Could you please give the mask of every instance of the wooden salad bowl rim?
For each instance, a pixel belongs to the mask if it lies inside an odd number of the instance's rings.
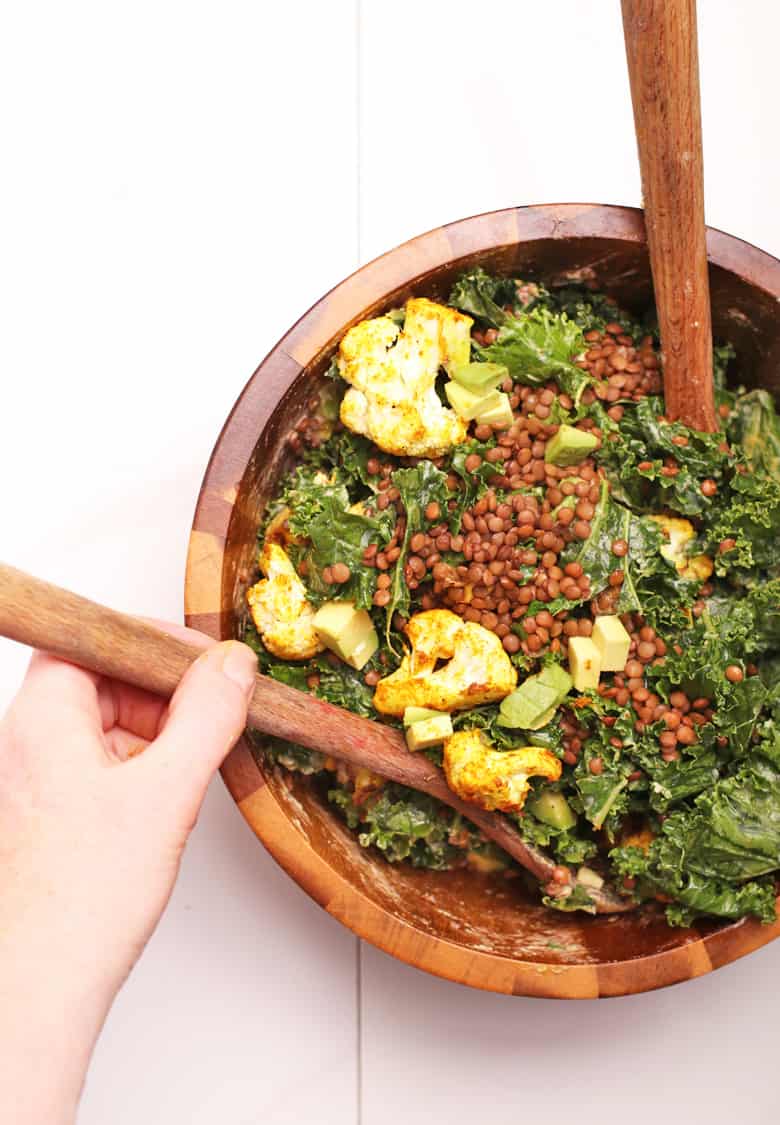
[[[314,304],[274,347],[249,380],[221,431],[207,468],[195,512],[186,568],[185,613],[187,624],[221,640],[233,634],[235,574],[227,573],[226,548],[236,496],[245,474],[255,472],[267,449],[263,437],[277,407],[303,372],[330,355],[348,326],[391,305],[392,298],[464,260],[464,265],[519,243],[610,239],[612,244],[645,244],[644,216],[640,209],[596,204],[549,204],[504,209],[453,222],[416,237],[363,266]],[[246,820],[279,864],[321,906],[360,937],[409,964],[458,983],[509,994],[561,998],[592,998],[639,993],[702,975],[759,948],[780,934],[780,921],[765,926],[753,920],[689,930],[682,944],[643,956],[563,964],[521,959],[463,946],[420,929],[377,904],[318,853],[277,800],[242,737],[222,767],[223,780]],[[709,262],[762,294],[765,317],[774,317],[773,304],[780,300],[780,261],[751,244],[708,227],[707,242]]]

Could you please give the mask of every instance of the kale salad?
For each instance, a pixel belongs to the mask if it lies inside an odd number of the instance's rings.
[[[729,346],[715,348],[714,371],[719,431],[707,434],[666,419],[656,327],[586,287],[553,287],[475,270],[458,278],[446,305],[421,297],[352,327],[341,341],[325,388],[288,440],[296,459],[259,529],[259,579],[248,591],[244,639],[256,649],[266,675],[405,732],[408,749],[441,765],[450,788],[464,800],[511,819],[525,840],[548,851],[556,866],[538,894],[551,909],[594,911],[593,891],[607,886],[633,904],[660,901],[671,924],[688,925],[696,916],[774,920],[780,852],[780,421],[767,391],[728,387]],[[308,774],[361,841],[386,859],[444,871],[460,865],[513,878],[521,869],[465,817],[434,798],[295,745],[272,741],[261,752],[279,767]]]

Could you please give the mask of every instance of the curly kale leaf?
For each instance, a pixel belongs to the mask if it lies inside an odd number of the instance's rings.
[[[586,818],[596,829],[607,828],[610,833],[616,829],[628,809],[628,775],[633,768],[628,761],[618,761],[602,770],[602,774],[594,775],[588,770],[588,764],[593,754],[582,757],[582,768],[578,765],[576,772],[576,787],[581,801],[582,811]]]
[[[573,887],[571,893],[567,897],[543,896],[542,901],[545,906],[564,912],[571,912],[579,910],[592,914],[596,914],[596,905],[584,884],[576,883]]]
[[[619,570],[624,575],[617,607],[617,613],[640,611],[654,623],[680,620],[680,611],[694,600],[698,584],[681,578],[674,564],[660,554],[664,541],[659,525],[646,517],[640,517],[613,500],[608,483],[603,481],[596,511],[591,522],[590,537],[581,544],[575,542],[564,555],[564,562],[578,561],[590,579],[592,595],[596,595],[608,586],[610,574]],[[612,543],[623,539],[628,545],[627,554],[617,557],[612,551]]]
[[[328,799],[341,808],[351,827],[360,827],[359,841],[362,847],[377,847],[389,862],[410,861],[414,866],[445,870],[463,860],[463,847],[468,845],[472,837],[472,831],[463,818],[433,798],[419,792],[391,782],[384,787],[377,799],[362,807],[354,805],[350,795],[342,789],[330,790]],[[459,847],[450,843],[450,839],[458,839]]]
[[[295,510],[297,497],[296,492],[301,489],[306,492],[312,484],[327,483],[334,485],[343,485],[347,488],[351,502],[363,498],[379,479],[368,472],[367,464],[370,459],[378,456],[384,461],[389,460],[389,455],[381,453],[364,437],[345,430],[338,430],[317,448],[307,450],[303,457],[301,465],[292,473],[290,481],[281,496]]]
[[[753,390],[735,398],[728,424],[728,433],[731,440],[739,445],[751,469],[780,479],[780,418],[777,414],[772,396],[766,390]]]
[[[774,885],[769,879],[738,884],[702,876],[696,872],[684,870],[681,865],[679,853],[672,847],[664,851],[661,859],[656,851],[656,841],[647,854],[637,847],[616,848],[609,853],[616,873],[637,878],[642,894],[649,896],[659,894],[676,900],[666,907],[666,917],[671,926],[688,926],[699,916],[712,916],[734,921],[749,914],[766,923],[772,923],[776,917]]]
[[[335,433],[328,443],[328,449],[335,466],[353,482],[359,481],[364,485],[373,487],[380,478],[368,471],[368,462],[372,459],[377,459],[378,449],[365,437],[346,430],[342,430]],[[387,460],[388,455],[382,453],[378,455],[382,461]]]
[[[684,925],[699,913],[734,919],[748,912],[769,923],[775,919],[775,899],[773,881],[767,877],[780,866],[780,772],[776,765],[757,753],[732,776],[719,782],[697,797],[692,808],[675,810],[664,822],[661,832],[645,854],[634,848],[616,849],[610,855],[619,873],[637,875],[648,887],[677,899],[669,920]]]
[[[762,583],[743,593],[730,589],[717,590],[706,602],[707,620],[733,658],[760,656],[775,650],[780,651],[780,577]]]
[[[334,669],[323,657],[318,662],[319,683],[314,692],[317,696],[335,705],[346,709],[364,717],[375,718],[376,714],[373,707],[373,690],[364,683],[365,668],[359,673],[344,664]]]
[[[719,778],[719,760],[714,751],[697,748],[693,756],[684,756],[675,761],[665,762],[658,756],[657,744],[649,750],[634,755],[649,781],[648,801],[651,808],[657,812],[664,813],[677,804],[710,788]]]
[[[553,827],[540,821],[530,811],[525,810],[523,815],[515,818],[519,833],[525,841],[538,847],[548,849],[563,863],[574,865],[582,864],[597,853],[597,845],[592,838],[578,834],[575,828],[563,829]]]
[[[750,633],[742,630],[749,627],[749,616],[736,613],[740,620],[736,624],[726,615],[711,616],[706,610],[701,618],[678,636],[676,648],[670,649],[661,665],[648,667],[647,674],[657,689],[667,698],[671,692],[680,687],[691,696],[705,697],[712,700],[715,708],[712,726],[715,733],[726,738],[730,755],[736,757],[745,754],[768,697],[768,691],[760,676],[745,677],[740,683],[732,683],[726,675],[726,668],[734,664],[740,665]],[[740,608],[740,601],[735,601],[735,609]]]
[[[572,358],[582,352],[586,347],[580,327],[563,314],[557,316],[544,307],[537,307],[528,312],[522,312],[511,318],[500,329],[495,343],[477,350],[477,355],[485,360],[506,365],[513,379],[528,385],[539,386],[552,378],[577,403],[583,390],[592,380],[591,376],[572,362]]]
[[[283,504],[291,510],[288,522],[291,533],[296,536],[307,536],[310,523],[324,512],[326,503],[333,500],[340,509],[346,509],[351,502],[346,485],[334,472],[327,476],[321,467],[312,465],[303,465],[296,468],[281,496]]]
[[[279,739],[268,739],[263,741],[261,745],[263,754],[266,760],[293,772],[309,775],[323,771],[325,767],[325,755],[297,744],[285,742]]]
[[[721,448],[723,434],[709,434],[689,429],[681,423],[662,421],[662,399],[651,397],[640,400],[636,405],[626,403],[619,427],[613,426],[596,458],[603,466],[617,498],[641,512],[666,508],[685,515],[701,515],[711,508],[711,502],[701,492],[701,481],[706,478],[714,479],[719,486],[731,462],[730,455]],[[665,462],[674,459],[678,472],[669,476]]]
[[[780,568],[778,557],[778,544],[780,540],[780,477],[773,477],[757,469],[752,471],[743,465],[746,471],[735,473],[730,481],[722,505],[718,506],[707,521],[701,538],[705,549],[713,553],[716,573],[720,575],[728,574],[733,578],[745,578],[739,572],[763,570],[776,574]],[[734,545],[722,553],[719,546],[724,540],[734,540]]]
[[[446,520],[448,513],[448,503],[451,496],[447,483],[447,475],[428,461],[422,461],[416,467],[396,470],[392,477],[393,484],[398,489],[406,514],[406,527],[400,555],[391,573],[390,600],[387,607],[386,630],[388,644],[392,647],[390,632],[392,618],[395,611],[408,617],[410,606],[410,593],[404,572],[408,557],[410,540],[416,532],[427,530],[441,519]],[[431,503],[438,506],[439,515],[434,522],[425,516],[426,509]]]
[[[497,473],[496,465],[486,460],[485,456],[489,449],[495,447],[496,441],[483,442],[472,440],[455,446],[448,463],[448,469],[462,479],[462,488],[454,495],[457,500],[457,507],[450,515],[450,527],[453,533],[457,533],[460,529],[463,513],[477,501],[487,489],[491,478]],[[468,471],[465,466],[466,459],[475,452],[483,459],[476,472]]]
[[[308,521],[306,532],[310,545],[304,548],[301,556],[306,565],[305,580],[309,598],[316,606],[338,594],[339,599],[352,600],[358,608],[370,608],[376,588],[377,570],[364,564],[362,555],[369,545],[374,544],[381,548],[390,540],[395,519],[387,511],[370,518],[344,509],[342,495],[333,492],[319,497],[320,511]],[[340,562],[346,564],[350,571],[350,579],[338,587],[337,591],[322,579],[323,568]]]
[[[448,303],[492,327],[498,328],[512,319],[503,307],[508,304],[513,304],[516,299],[515,283],[510,279],[497,277],[488,274],[479,267],[464,274],[458,278],[451,291]]]
[[[630,335],[637,341],[649,332],[647,325],[618,307],[612,298],[600,293],[595,293],[580,286],[569,285],[551,290],[544,303],[554,311],[565,314],[585,332],[592,330],[603,331],[608,323],[619,323],[625,334]]]

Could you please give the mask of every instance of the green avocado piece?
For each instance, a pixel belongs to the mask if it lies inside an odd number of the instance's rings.
[[[594,435],[566,424],[561,424],[557,432],[547,444],[545,454],[545,461],[560,467],[574,465],[584,460],[598,445],[598,440]]]
[[[573,827],[576,823],[577,817],[562,794],[556,791],[544,791],[527,802],[527,809],[540,821],[552,827],[563,830]]]
[[[433,709],[416,706],[409,706],[405,708],[403,715],[403,723],[405,727],[411,726],[415,723],[438,717],[443,712]]]
[[[522,729],[532,729],[556,704],[556,693],[554,689],[541,684],[536,676],[532,676],[502,701],[499,711],[501,725]]]
[[[501,401],[501,394],[493,388],[477,392],[473,392],[459,383],[451,381],[445,384],[444,389],[450,404],[458,415],[465,420],[470,420],[500,405]]]
[[[452,369],[451,378],[473,393],[483,393],[497,388],[509,374],[507,366],[488,362],[479,363],[475,362],[457,366]]]
[[[504,429],[509,428],[515,421],[508,394],[501,392],[496,392],[499,401],[488,410],[481,411],[475,418],[476,424],[489,424],[495,428]]]
[[[572,685],[572,680],[568,673],[559,665],[551,664],[535,675],[529,677],[513,692],[502,701],[499,711],[499,722],[505,726],[528,730],[536,730],[550,722],[558,705],[568,693]]]
[[[556,703],[560,703],[572,688],[573,681],[568,672],[559,664],[551,663],[542,669],[538,674],[538,681],[556,692]]]

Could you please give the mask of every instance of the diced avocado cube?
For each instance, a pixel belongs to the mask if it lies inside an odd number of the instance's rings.
[[[537,730],[551,721],[558,705],[569,692],[572,685],[571,677],[560,665],[551,664],[535,675],[529,677],[513,692],[502,701],[500,709],[500,725],[527,730]]]
[[[571,689],[572,685],[572,679],[568,672],[560,664],[552,663],[542,669],[538,674],[538,679],[541,684],[552,689],[556,692],[556,702],[560,702],[568,693]]]
[[[508,368],[504,365],[487,362],[482,363],[469,363],[452,368],[451,378],[471,392],[478,394],[497,388],[508,375]]]
[[[347,663],[357,670],[361,670],[372,657],[379,647],[378,637],[374,631],[372,636],[367,637],[359,642],[348,656],[343,657]]]
[[[403,715],[403,726],[408,727],[417,722],[421,722],[433,718],[438,717],[442,712],[429,708],[414,706],[409,706],[405,708]]]
[[[569,829],[576,824],[577,818],[564,796],[559,791],[544,791],[527,802],[528,809],[537,819],[552,827],[563,830]]]
[[[476,393],[469,390],[457,382],[449,382],[445,384],[445,392],[452,407],[460,417],[466,420],[472,420],[480,414],[500,404],[500,393],[493,389]]]
[[[530,730],[545,724],[539,720],[545,719],[548,712],[556,706],[557,698],[556,691],[552,688],[540,683],[537,676],[531,676],[501,702],[499,713],[501,725],[513,728]]]
[[[619,618],[614,615],[605,615],[597,618],[592,631],[592,638],[601,655],[601,670],[615,672],[622,671],[628,659],[631,639]]]
[[[578,429],[567,424],[561,424],[557,432],[547,444],[545,454],[545,461],[560,467],[574,465],[584,460],[598,446],[598,440],[596,436],[583,430]]]
[[[406,729],[406,740],[409,750],[414,752],[440,744],[453,734],[452,722],[449,713],[438,713],[435,717],[415,722]]]
[[[323,644],[356,670],[360,670],[370,659],[379,647],[379,641],[369,614],[363,609],[357,610],[352,602],[344,601],[330,601],[323,604],[316,613],[313,621],[314,629]]]
[[[505,429],[510,427],[514,421],[514,417],[508,395],[502,392],[497,392],[499,400],[497,405],[477,415],[475,419],[478,424],[487,424],[496,428]]]
[[[557,706],[552,706],[540,716],[537,719],[533,724],[525,729],[531,732],[539,730],[546,726],[551,722],[555,715],[557,710]]]
[[[594,690],[598,687],[601,668],[601,657],[600,652],[591,638],[581,637],[572,637],[569,641],[569,667],[575,689],[581,692]]]

